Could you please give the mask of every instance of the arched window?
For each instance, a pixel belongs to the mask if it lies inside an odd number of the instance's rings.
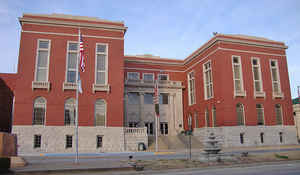
[[[214,127],[218,126],[216,124],[216,108],[217,107],[213,106],[212,111],[212,118],[213,122],[212,123],[213,127]]]
[[[256,104],[256,108],[257,118],[257,125],[264,125],[264,109],[262,104]]]
[[[33,119],[33,125],[44,125],[45,116],[46,110],[46,99],[42,97],[38,97],[34,100],[34,104]]]
[[[65,103],[64,115],[65,117],[65,125],[75,125],[75,121],[76,109],[76,103],[74,98],[70,98],[66,100]]]
[[[209,117],[209,112],[207,107],[205,110],[205,117],[206,127],[209,127],[209,122],[210,124]]]
[[[102,99],[97,99],[95,103],[95,125],[98,126],[106,126],[106,102]]]
[[[243,104],[239,103],[236,105],[237,120],[237,125],[245,125],[244,116],[244,108]]]
[[[282,108],[280,104],[276,104],[275,107],[276,122],[277,125],[282,125],[283,124],[282,121]]]

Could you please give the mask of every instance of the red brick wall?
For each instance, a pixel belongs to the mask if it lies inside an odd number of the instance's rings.
[[[22,32],[20,41],[19,62],[19,66],[18,71],[22,76],[18,79],[16,88],[15,115],[14,125],[32,125],[33,102],[36,97],[41,96],[45,97],[47,101],[46,120],[46,125],[64,125],[64,104],[65,100],[71,97],[75,98],[76,91],[69,90],[63,91],[63,82],[65,81],[66,67],[67,41],[78,41],[78,36],[68,36],[48,34],[43,34],[26,32]],[[93,36],[118,37],[123,38],[124,34],[120,31],[97,30],[84,28],[80,28],[82,33],[85,46],[85,55],[87,56],[86,65],[86,71],[81,74],[83,93],[79,95],[79,126],[94,126],[94,106],[97,98],[104,99],[107,103],[107,126],[123,126],[123,100],[119,100],[123,98],[124,84],[123,70],[124,64],[123,60],[124,48],[124,39],[115,39],[84,37],[86,35]],[[51,46],[49,64],[49,81],[51,84],[51,88],[49,92],[46,90],[32,90],[32,83],[34,76],[36,57],[37,39],[47,39],[51,40]],[[95,80],[95,51],[96,43],[108,43],[108,83],[111,87],[110,92],[92,92],[92,86]],[[22,29],[26,31],[49,32],[65,33],[74,35],[78,35],[78,28],[40,25],[23,24]]]

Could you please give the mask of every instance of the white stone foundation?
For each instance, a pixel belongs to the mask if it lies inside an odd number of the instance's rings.
[[[278,126],[242,126],[224,127],[220,127],[194,128],[194,136],[198,136],[201,141],[205,140],[212,131],[215,134],[216,138],[223,147],[232,147],[255,146],[264,146],[279,145],[283,145],[298,144],[297,139],[296,130],[295,126],[282,126],[276,125]],[[244,133],[244,143],[241,145],[240,138],[240,133]],[[264,133],[263,139],[263,143],[261,143],[260,133]],[[282,132],[282,142],[280,142],[280,138],[279,133]]]
[[[20,154],[45,153],[74,153],[76,147],[75,126],[21,126],[13,126],[12,134],[13,133],[17,134],[18,152]],[[104,152],[110,152],[133,151],[138,151],[138,143],[142,142],[146,145],[148,145],[148,138],[146,132],[146,128],[135,128],[135,130],[131,130],[128,132],[129,128],[117,127],[79,127],[78,131],[79,145],[79,153]],[[34,135],[41,135],[41,148],[34,148]],[[66,148],[66,135],[72,135],[73,139],[72,148]],[[101,148],[97,148],[97,135],[103,136],[103,145]]]

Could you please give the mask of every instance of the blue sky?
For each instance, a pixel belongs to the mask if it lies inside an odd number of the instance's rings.
[[[212,32],[217,32],[227,34],[241,34],[265,37],[271,39],[284,42],[288,45],[287,56],[292,97],[297,97],[297,87],[300,83],[300,1],[296,0],[253,0],[249,1],[231,0],[157,0],[122,0],[118,1],[110,0],[105,1],[101,0],[86,0],[82,1],[70,0],[0,0],[0,39],[1,56],[0,73],[16,72],[17,68],[18,55],[20,32],[20,26],[17,18],[22,16],[23,13],[37,13],[44,14],[59,13],[84,16],[98,17],[104,19],[116,21],[123,20],[128,28],[125,38],[125,54],[151,54],[167,58],[183,59],[186,57],[212,37]]]

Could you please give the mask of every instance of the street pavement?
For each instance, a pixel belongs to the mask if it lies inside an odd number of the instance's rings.
[[[57,172],[61,171],[65,172],[70,171],[81,171],[85,170],[92,171],[100,171],[104,170],[106,171],[117,170],[122,171],[129,170],[133,170],[132,166],[128,164],[129,160],[129,156],[133,156],[133,160],[147,160],[170,159],[186,159],[188,155],[189,150],[168,150],[168,152],[131,152],[109,153],[79,153],[79,164],[75,164],[75,154],[68,153],[60,154],[43,154],[37,155],[23,156],[28,165],[24,167],[14,168],[13,171],[18,172],[45,172]],[[236,148],[232,149],[228,148],[224,149],[223,152],[229,154],[240,154],[243,152],[247,152],[253,154],[259,154],[269,152],[277,152],[296,151],[300,151],[300,145],[291,145],[289,146],[263,147],[252,147]],[[201,155],[201,150],[194,149],[192,152],[192,158],[197,158]]]

